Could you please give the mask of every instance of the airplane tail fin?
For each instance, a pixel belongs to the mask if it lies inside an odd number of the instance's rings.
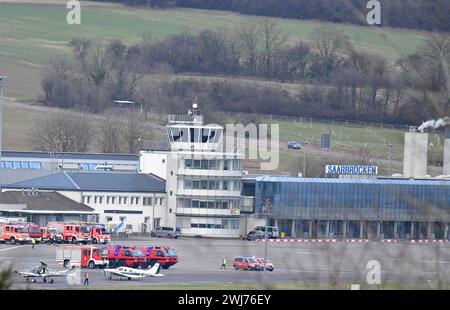
[[[155,263],[153,267],[150,270],[149,268],[149,273],[155,274],[155,275],[160,273],[161,267],[162,266],[158,263]]]

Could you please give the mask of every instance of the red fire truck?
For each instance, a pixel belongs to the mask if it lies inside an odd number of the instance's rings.
[[[33,223],[24,223],[24,225],[28,228],[28,232],[31,239],[32,238],[38,243],[42,241],[42,234],[41,227]]]
[[[111,241],[111,236],[110,231],[106,229],[104,225],[96,224],[88,226],[88,229],[91,233],[91,237],[92,243],[96,244],[97,243],[103,243],[105,244]]]
[[[57,232],[55,228],[43,227],[41,227],[42,237],[42,242],[53,243],[62,243],[63,241],[63,235]]]
[[[144,254],[146,258],[146,262],[142,267],[146,268],[149,266],[153,266],[157,261],[163,269],[167,269],[172,266],[178,262],[178,257],[174,249],[169,246],[158,247],[157,245],[153,247],[141,248],[135,247],[135,249],[140,249]]]
[[[133,247],[126,247],[118,245],[108,247],[108,253],[109,267],[112,268],[123,266],[135,268],[142,268],[146,263],[146,259],[144,253],[139,249]]]
[[[80,266],[84,268],[88,268],[93,269],[97,267],[101,268],[105,268],[108,264],[108,250],[106,247],[88,246],[59,246],[56,251],[56,261],[61,264],[65,267],[74,266]]]
[[[53,222],[49,222],[47,226],[49,228],[55,229],[56,233],[62,234],[64,243],[65,242],[76,244],[80,242],[85,244],[91,241],[90,233],[87,228],[88,227],[78,224],[69,223]]]
[[[70,221],[66,223],[79,225],[83,228],[81,229],[88,231],[90,234],[90,240],[95,244],[99,243],[103,243],[105,244],[111,241],[111,235],[109,229],[107,229],[105,225],[97,223],[92,222],[78,221]]]
[[[0,242],[4,242],[8,241],[12,244],[21,243],[21,244],[31,242],[31,238],[29,234],[27,226],[23,224],[19,223],[0,223]]]

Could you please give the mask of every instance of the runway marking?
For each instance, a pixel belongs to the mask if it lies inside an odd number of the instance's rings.
[[[28,246],[26,245],[21,245],[19,246],[15,246],[7,248],[1,249],[0,248],[0,252],[6,251],[8,250],[20,248]]]

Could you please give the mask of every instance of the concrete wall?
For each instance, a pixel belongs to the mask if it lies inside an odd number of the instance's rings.
[[[425,178],[427,175],[428,146],[428,134],[424,133],[413,133],[409,132],[405,134],[404,159],[404,169],[403,176],[407,178]]]
[[[141,151],[140,158],[140,173],[150,173],[154,174],[159,177],[165,179],[167,178],[167,159],[168,155],[167,153],[159,152],[145,151]]]

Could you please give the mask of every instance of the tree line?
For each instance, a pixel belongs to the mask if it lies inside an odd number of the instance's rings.
[[[44,97],[42,101],[47,105],[98,113],[109,108],[113,100],[133,100],[143,105],[146,117],[148,112],[178,112],[178,108],[198,97],[211,111],[261,113],[332,118],[344,118],[369,121],[381,118],[386,122],[405,124],[418,123],[428,118],[448,115],[450,106],[449,91],[450,38],[444,35],[436,35],[415,53],[398,60],[394,65],[382,57],[355,50],[344,34],[326,26],[318,29],[312,34],[310,43],[302,42],[287,45],[285,36],[274,21],[267,19],[261,21],[251,20],[232,31],[226,29],[206,30],[199,33],[183,33],[171,36],[161,41],[154,41],[145,35],[138,44],[127,46],[118,39],[106,42],[83,38],[77,38],[70,41],[71,55],[52,59],[42,81]],[[256,83],[252,84],[229,81],[217,81],[211,78],[209,82],[178,79],[167,79],[169,75],[186,73],[210,76],[252,77],[284,82],[289,81],[299,84],[296,93],[289,92],[279,87],[262,87]]]
[[[368,0],[257,0],[139,0],[95,0],[102,2],[117,2],[135,6],[146,6],[166,8],[173,7],[182,7],[215,10],[224,10],[238,12],[243,14],[300,19],[305,20],[310,19],[341,23],[347,23],[361,25],[367,25],[366,18]],[[446,0],[380,0],[382,11],[382,26],[389,27],[397,27],[413,29],[444,31],[450,31],[450,2]]]

